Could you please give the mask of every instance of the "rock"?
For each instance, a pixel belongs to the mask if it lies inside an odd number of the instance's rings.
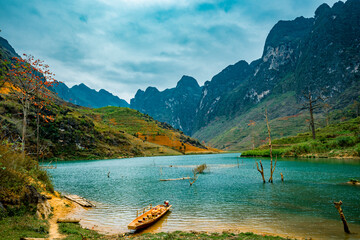
[[[43,200],[45,197],[38,192],[34,186],[28,185],[27,187],[26,185],[26,189],[23,197],[22,200],[25,204],[36,204]]]
[[[44,201],[38,203],[37,206],[37,210],[36,214],[38,218],[43,219],[48,219],[52,211],[51,212],[51,207],[47,199],[42,200]]]
[[[25,193],[22,200],[26,204],[36,204],[37,209],[36,214],[40,219],[47,219],[51,213],[51,207],[48,201],[47,200],[46,196],[42,195],[38,192],[34,186],[28,185],[26,188]]]

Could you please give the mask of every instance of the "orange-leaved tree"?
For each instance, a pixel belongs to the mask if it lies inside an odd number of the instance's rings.
[[[16,97],[21,105],[23,118],[22,119],[21,144],[21,148],[24,159],[25,157],[25,143],[27,131],[27,121],[31,106],[36,107],[37,129],[37,143],[39,140],[39,121],[41,116],[46,121],[51,120],[51,116],[46,116],[40,113],[48,102],[52,100],[52,95],[49,89],[55,83],[54,74],[49,71],[49,66],[42,61],[43,60],[36,59],[31,55],[23,54],[23,58],[14,57],[12,62],[10,64],[9,70],[7,74],[7,78],[12,87],[10,89],[10,94]],[[37,145],[37,150],[40,148]]]

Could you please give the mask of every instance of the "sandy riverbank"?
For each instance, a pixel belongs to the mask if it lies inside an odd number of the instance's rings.
[[[67,199],[61,197],[59,193],[55,192],[56,193],[51,195],[52,198],[48,200],[53,211],[52,210],[53,215],[49,220],[49,239],[60,239],[66,237],[59,232],[57,221],[58,218],[65,218],[70,214],[80,210],[81,206]]]

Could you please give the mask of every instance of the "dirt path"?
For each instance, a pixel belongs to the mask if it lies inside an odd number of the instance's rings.
[[[62,198],[60,198],[58,194],[52,196],[52,199],[48,200],[50,204],[53,209],[53,215],[49,220],[50,227],[49,232],[49,239],[53,240],[54,239],[61,239],[65,237],[65,236],[59,233],[59,231],[57,221],[58,218],[64,218],[69,214],[75,210],[77,206],[75,206],[75,204],[69,200]]]

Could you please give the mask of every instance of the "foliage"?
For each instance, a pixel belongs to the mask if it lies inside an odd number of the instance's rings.
[[[360,117],[359,117],[337,124],[332,124],[324,128],[320,128],[316,130],[318,136],[316,140],[311,139],[311,133],[309,132],[299,134],[295,136],[285,138],[275,139],[273,142],[275,147],[274,151],[277,151],[279,156],[313,156],[315,155],[325,157],[332,157],[345,155],[348,156],[360,156],[360,140],[359,136],[360,126]],[[253,150],[249,150],[242,153],[242,156],[269,156],[268,152],[264,148],[267,146],[265,145]]]
[[[44,170],[39,169],[38,163],[29,157],[23,158],[20,152],[12,148],[12,145],[7,143],[2,143],[0,146],[0,187],[0,202],[5,206],[8,215],[21,215],[25,213],[34,210],[34,206],[28,206],[23,200],[26,188],[26,186],[30,184],[42,191],[48,191],[53,192],[54,190],[50,179]]]
[[[87,239],[105,239],[104,235],[102,235],[98,233],[95,231],[82,228],[79,224],[69,223],[59,223],[59,229],[60,233],[67,235],[65,239],[68,240],[73,240],[84,239],[84,237]]]
[[[204,173],[204,169],[205,170],[208,168],[206,164],[204,164],[206,163],[202,164],[193,169],[194,174],[195,173],[198,174]]]
[[[10,217],[7,217],[3,219],[0,219],[0,239],[17,240],[23,237],[40,238],[45,238],[49,231],[49,227],[48,223],[44,220],[40,220],[33,215],[26,215]]]

